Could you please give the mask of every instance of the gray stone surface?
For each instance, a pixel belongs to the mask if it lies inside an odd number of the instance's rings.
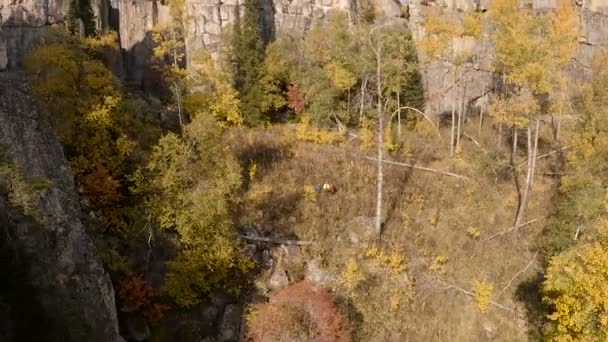
[[[242,306],[235,304],[230,304],[225,307],[224,313],[222,319],[220,323],[220,335],[219,340],[220,342],[235,341],[239,341],[240,326],[241,322]]]
[[[48,337],[47,341],[88,341],[111,342],[120,340],[117,321],[113,287],[93,244],[81,222],[78,198],[71,173],[58,140],[53,131],[36,107],[25,86],[23,74],[0,73],[0,144],[13,162],[20,166],[25,179],[47,179],[50,183],[39,202],[41,218],[40,223],[21,215],[14,209],[9,208],[5,201],[0,200],[0,219],[10,223],[5,226],[12,238],[12,244],[21,256],[32,260],[27,271],[29,281],[38,293],[44,314],[52,320],[53,330]],[[11,215],[11,220],[3,215]]]
[[[477,56],[476,61],[466,64],[464,74],[465,83],[464,94],[464,99],[467,112],[476,112],[482,107],[488,106],[488,92],[495,91],[498,77],[490,71],[493,59],[491,44],[488,39],[488,27],[484,27],[483,39],[478,41],[459,39],[455,42],[455,52],[472,51]],[[585,76],[590,66],[593,55],[603,49],[608,49],[608,0],[586,0],[578,2],[578,10],[582,13],[580,48],[575,69],[582,70],[579,74]],[[460,87],[451,87],[452,81],[451,66],[448,61],[437,61],[423,66],[421,73],[427,101],[425,110],[428,115],[434,117],[443,114],[448,114],[453,106],[458,107],[458,100]],[[490,1],[484,0],[409,0],[410,25],[415,39],[420,40],[426,35],[423,28],[425,11],[430,7],[439,7],[449,16],[456,20],[461,20],[465,12],[470,11],[487,9]],[[556,7],[556,0],[526,0],[536,10],[550,10]]]

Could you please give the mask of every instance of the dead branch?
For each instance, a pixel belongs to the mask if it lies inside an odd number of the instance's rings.
[[[383,160],[383,163],[400,166],[408,167],[419,170],[430,172],[447,176],[449,176],[462,179],[470,179],[469,177],[445,171],[438,170],[425,167],[411,165],[406,163]],[[377,161],[378,159],[371,157],[364,157],[367,159],[373,161]]]
[[[537,156],[536,160],[538,160],[543,159],[552,155],[566,150],[574,147],[578,145],[569,145],[556,150],[551,151],[547,153]],[[524,166],[527,162],[527,159],[518,166],[520,167]]]
[[[522,274],[527,271],[527,270],[534,262],[538,253],[537,251],[533,256],[529,263],[521,270],[516,273],[500,292],[498,292],[497,297],[498,298],[507,290],[515,279],[516,278],[521,274]]]
[[[478,141],[471,136],[465,132],[464,131],[464,136],[468,138],[477,146],[485,153],[487,152],[481,145]]]
[[[511,228],[504,230],[491,236],[487,239],[484,241],[486,242],[491,240],[501,235],[503,235],[515,229],[515,226],[512,226]],[[518,228],[526,226],[536,222],[540,220],[542,218],[537,218],[523,223],[518,226]]]
[[[444,286],[445,286],[444,290],[454,289],[460,292],[473,298],[475,298],[475,294],[471,291],[466,290],[453,284],[451,284],[444,282],[440,280],[435,280],[439,283]],[[501,304],[491,300],[489,300],[488,303],[496,307],[509,312],[513,314],[519,318],[521,318],[519,314],[516,310],[509,308]]]
[[[316,243],[312,241],[293,240],[285,239],[279,239],[264,237],[249,236],[243,235],[237,235],[242,239],[252,241],[272,243],[276,244],[295,245],[312,245]]]
[[[391,122],[394,116],[394,115],[398,113],[399,111],[404,109],[413,111],[420,115],[431,124],[436,131],[438,136],[441,137],[439,126],[434,123],[430,118],[421,111],[420,110],[413,107],[406,106],[402,106],[396,110],[391,114],[389,122],[390,120]]]

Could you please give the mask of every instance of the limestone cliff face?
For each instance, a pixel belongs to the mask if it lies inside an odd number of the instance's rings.
[[[144,88],[155,83],[155,74],[149,66],[152,49],[151,31],[155,26],[168,23],[170,19],[168,0],[92,0],[94,11],[99,19],[98,27],[116,30],[119,34],[120,44],[124,54],[122,74],[126,79]],[[69,0],[0,0],[0,24],[3,28],[0,32],[0,69],[19,67],[25,51],[42,39],[42,27],[63,22],[69,6]],[[356,0],[260,0],[260,11],[266,37],[271,38],[278,32],[301,34],[314,22],[323,19],[331,9],[343,11],[355,16]],[[242,12],[244,0],[186,0],[187,13],[190,19],[188,23],[187,55],[191,56],[201,48],[216,54],[222,33]],[[580,52],[577,57],[577,64],[584,74],[596,49],[608,47],[608,0],[577,0],[582,22],[580,44]],[[490,71],[492,58],[490,44],[486,32],[486,39],[478,41],[464,39],[456,43],[456,49],[472,49],[477,52],[479,57],[474,65],[467,68],[464,78],[467,85],[463,91],[467,108],[473,109],[487,102],[487,94],[494,90],[497,78]],[[389,16],[399,15],[399,2],[409,5],[410,25],[416,38],[421,38],[424,34],[422,27],[425,10],[432,6],[444,7],[448,14],[460,19],[464,12],[487,9],[491,0],[375,0],[376,5]],[[449,111],[458,97],[457,89],[450,89],[451,78],[445,61],[424,66],[423,76],[427,97],[427,112],[434,114]],[[556,0],[526,0],[536,9],[555,9]]]
[[[475,110],[486,106],[488,101],[488,94],[495,90],[498,83],[496,75],[490,72],[493,58],[491,46],[486,26],[483,39],[476,41],[472,39],[460,39],[455,42],[455,52],[466,50],[474,51],[477,58],[473,64],[465,68],[464,79],[464,96],[465,106],[470,110]],[[577,0],[576,3],[579,11],[581,26],[580,48],[573,66],[578,76],[583,77],[588,72],[594,53],[601,49],[608,49],[608,0]],[[458,109],[457,101],[461,87],[451,88],[452,77],[449,71],[450,67],[447,61],[439,61],[424,66],[422,71],[427,99],[426,104],[428,114],[435,115],[450,112],[453,104]],[[490,0],[409,0],[410,26],[416,39],[421,39],[425,34],[423,27],[425,13],[429,7],[442,7],[446,14],[456,19],[462,19],[465,12],[474,11],[479,11],[483,12],[488,9],[490,4]],[[556,0],[524,0],[536,10],[551,10],[556,8]]]
[[[101,261],[91,240],[81,222],[78,196],[61,146],[51,127],[36,108],[23,82],[23,75],[0,71],[0,145],[13,163],[20,166],[24,179],[45,179],[51,183],[44,191],[38,204],[42,219],[37,221],[27,217],[7,204],[0,196],[0,224],[3,228],[2,237],[6,237],[8,247],[22,264],[25,281],[17,286],[31,286],[27,296],[37,297],[36,303],[41,309],[37,314],[41,319],[32,323],[31,329],[47,341],[90,341],[109,342],[120,341],[113,290],[109,277],[104,271]],[[15,303],[13,309],[20,310],[25,303]],[[18,321],[23,317],[13,317]]]
[[[124,58],[124,77],[143,86],[146,80],[152,50],[151,31],[156,25],[167,24],[170,20],[168,0],[91,0],[93,9],[98,19],[98,28],[109,28],[118,32],[121,47],[125,53]],[[43,39],[43,29],[47,26],[63,23],[69,7],[69,0],[0,0],[0,70],[8,68],[13,69],[21,66],[25,52]],[[355,0],[262,0],[260,11],[266,37],[271,38],[278,30],[300,34],[310,26],[313,21],[323,19],[330,10],[340,10],[353,13]],[[244,0],[186,0],[187,12],[189,16],[187,49],[190,56],[200,49],[217,52],[222,32],[234,21],[238,13],[242,13]]]
[[[69,5],[69,0],[0,0],[0,70],[7,68],[16,68],[21,65],[25,52],[30,49],[43,38],[42,30],[47,26],[63,22],[64,16],[68,9]]]

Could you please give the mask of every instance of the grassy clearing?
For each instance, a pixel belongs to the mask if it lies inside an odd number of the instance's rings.
[[[406,340],[420,341],[527,340],[529,330],[536,330],[527,322],[527,310],[534,307],[531,285],[539,268],[536,262],[512,280],[513,276],[527,265],[538,248],[544,218],[548,213],[558,179],[542,175],[551,171],[551,160],[540,162],[525,221],[540,218],[536,223],[488,240],[492,236],[512,227],[518,198],[509,163],[509,147],[498,148],[494,131],[487,129],[473,140],[463,137],[461,152],[454,159],[448,156],[448,131],[441,131],[443,139],[427,132],[407,132],[403,142],[390,158],[412,164],[461,174],[471,178],[466,180],[390,165],[385,166],[384,233],[380,242],[366,240],[367,227],[371,225],[375,209],[376,171],[374,163],[364,159],[368,153],[356,139],[335,145],[320,145],[296,140],[293,128],[285,126],[262,129],[234,129],[228,133],[227,140],[242,157],[246,179],[243,199],[236,220],[239,225],[256,224],[265,236],[286,237],[319,242],[305,251],[308,259],[317,258],[337,280],[331,284],[359,339],[369,341]],[[386,267],[379,267],[366,254],[370,247],[403,257],[405,280],[391,281]],[[482,313],[475,305],[475,299],[458,290],[446,289],[446,283],[471,292],[477,282],[483,282],[493,289],[489,299],[520,313],[520,317],[491,305]],[[351,295],[338,279],[353,261],[360,265],[363,279]],[[311,187],[325,182],[334,183],[338,190],[335,195],[311,194]],[[379,306],[386,308],[384,325],[379,327],[366,308]],[[396,286],[412,286],[412,292],[403,293],[397,309],[391,294]],[[521,145],[515,165],[525,162],[525,146]],[[541,154],[552,148],[549,142],[543,141]],[[476,131],[475,124],[471,123],[470,131]]]

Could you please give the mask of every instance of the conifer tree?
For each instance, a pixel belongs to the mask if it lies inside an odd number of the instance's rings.
[[[67,24],[68,32],[69,30],[70,34],[74,34],[79,33],[79,25],[78,21],[80,17],[79,5],[79,1],[77,0],[71,0],[70,3],[69,9],[66,20]]]
[[[241,110],[248,125],[257,125],[265,120],[261,107],[261,102],[263,95],[258,83],[260,79],[260,69],[264,60],[264,44],[261,34],[261,23],[259,13],[259,4],[258,0],[246,0],[244,15],[241,20],[237,14],[238,19],[234,25],[230,61],[233,67],[233,81],[241,96]]]
[[[80,0],[80,8],[79,6],[80,13],[80,17],[83,21],[84,33],[86,37],[90,37],[95,36],[97,32],[96,25],[96,18],[93,11],[91,4],[91,0]]]
[[[93,11],[90,0],[71,0],[69,10],[67,16],[67,23],[68,31],[72,34],[84,34],[84,36],[89,37],[95,36],[97,32],[96,25],[96,18]],[[81,29],[78,20],[82,21],[84,32],[77,32]]]

